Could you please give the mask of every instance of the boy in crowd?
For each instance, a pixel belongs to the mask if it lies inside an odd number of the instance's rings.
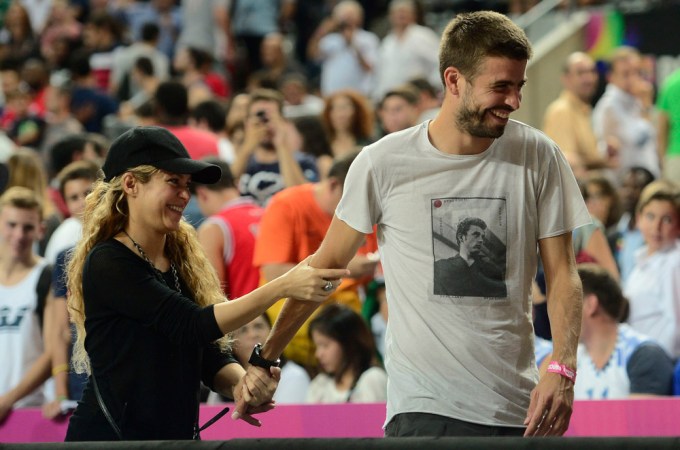
[[[648,337],[633,330],[629,325],[618,322],[625,317],[628,306],[617,281],[603,267],[590,263],[579,265],[578,272],[583,285],[584,301],[581,336],[577,356],[577,368],[578,376],[575,386],[575,398],[585,400],[620,399],[635,395],[670,395],[673,376],[673,363],[668,355],[658,344]]]
[[[43,234],[42,204],[34,192],[24,187],[11,187],[0,198],[0,352],[3,356],[3,362],[0,366],[0,421],[4,420],[13,408],[42,405],[44,398],[42,385],[49,376],[50,368],[50,353],[47,346],[49,333],[48,321],[43,318],[51,316],[45,301],[49,288],[50,272],[48,263],[33,252],[34,244]]]
[[[640,249],[636,255],[636,263],[624,287],[624,292],[630,303],[630,315],[628,321],[632,328],[657,340],[673,359],[680,357],[680,241],[680,189],[676,184],[669,181],[662,180],[653,182],[642,191],[638,205],[636,223],[645,241],[645,246]]]

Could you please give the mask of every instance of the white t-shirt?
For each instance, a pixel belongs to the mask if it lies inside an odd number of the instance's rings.
[[[0,285],[0,355],[2,355],[2,364],[0,364],[0,395],[4,394],[19,384],[33,364],[44,351],[40,320],[36,312],[38,304],[38,296],[36,290],[37,284],[44,267],[48,264],[42,258],[20,282],[12,286]],[[14,408],[43,405],[44,397],[42,385],[27,396],[15,403]]]
[[[58,254],[67,249],[74,247],[82,235],[82,222],[73,217],[69,217],[62,222],[54,231],[50,238],[45,251],[45,259],[50,264],[55,264]]]
[[[680,241],[676,241],[675,245],[647,256],[647,246],[641,248],[637,254],[637,261],[624,286],[624,293],[630,304],[630,311],[628,322],[633,329],[648,336],[657,341],[672,358],[677,359],[680,355]]]
[[[631,381],[629,377],[628,366],[631,357],[642,344],[650,341],[649,337],[638,333],[623,323],[619,328],[615,347],[609,360],[601,370],[595,366],[584,344],[579,344],[577,355],[577,377],[575,385],[575,399],[582,400],[622,399],[630,397]]]
[[[301,404],[305,403],[306,398],[310,382],[310,377],[304,368],[292,361],[287,361],[282,368],[280,381],[273,398],[277,404]]]
[[[396,414],[410,412],[431,413],[485,425],[523,427],[531,392],[538,379],[534,350],[530,290],[536,272],[538,240],[571,232],[575,228],[591,221],[571,170],[557,146],[539,131],[515,121],[509,121],[503,136],[495,140],[487,150],[477,155],[453,155],[440,152],[428,141],[428,122],[387,136],[360,152],[349,171],[336,215],[354,229],[369,234],[377,223],[379,248],[384,271],[390,316],[387,327],[385,364],[388,375],[387,423]],[[485,287],[490,293],[480,296],[435,295],[435,282],[455,284],[467,282],[463,271],[435,280],[435,262],[457,256],[456,223],[467,217],[482,218],[488,227],[484,244],[489,265],[496,265],[505,275]]]
[[[307,396],[307,403],[369,403],[384,402],[386,399],[386,389],[387,379],[385,371],[378,367],[371,367],[364,372],[359,378],[353,390],[338,390],[333,377],[322,373],[316,376],[310,384]]]
[[[439,73],[439,62],[436,50],[439,46],[439,38],[433,30],[424,26],[413,24],[408,27],[400,39],[393,33],[388,34],[380,44],[379,53],[379,62],[376,68],[378,76],[377,86],[372,96],[376,100],[380,100],[387,91],[418,77],[425,77],[432,86],[439,89],[442,84]]]
[[[604,93],[593,110],[593,129],[596,135],[600,149],[607,149],[607,139],[611,136],[617,137],[619,146],[618,151],[620,165],[618,173],[622,174],[631,168],[639,166],[647,169],[657,177],[661,174],[657,149],[657,132],[654,124],[643,116],[642,105],[638,99],[612,84],[608,84]]]
[[[325,36],[319,41],[319,48],[321,52],[322,67],[321,80],[321,93],[326,96],[340,89],[354,89],[369,97],[374,84],[374,76],[373,71],[365,71],[361,66],[356,51],[360,52],[366,62],[375,68],[379,44],[379,40],[375,34],[358,28],[353,35],[353,47],[349,47],[343,36],[339,33],[332,33]]]

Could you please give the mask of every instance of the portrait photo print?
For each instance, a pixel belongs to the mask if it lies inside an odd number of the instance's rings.
[[[507,222],[506,200],[502,198],[472,197],[439,198],[431,200],[434,277],[434,295],[441,296],[460,297],[507,298],[506,274]]]

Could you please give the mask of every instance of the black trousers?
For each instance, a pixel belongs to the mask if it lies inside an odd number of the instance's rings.
[[[505,427],[482,425],[463,421],[439,415],[427,413],[404,413],[395,415],[385,428],[385,437],[460,437],[464,436],[471,437],[495,436],[499,437],[514,436],[523,436],[525,429],[524,427]]]

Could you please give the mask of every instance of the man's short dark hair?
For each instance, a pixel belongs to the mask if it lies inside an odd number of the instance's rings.
[[[284,99],[282,94],[279,91],[272,89],[261,88],[253,90],[250,94],[250,101],[248,105],[248,111],[250,111],[251,106],[256,102],[261,101],[265,101],[277,103],[280,114],[283,112]]]
[[[186,87],[179,81],[170,80],[162,82],[157,89],[154,96],[154,100],[157,108],[159,108],[161,113],[172,119],[186,119],[189,113],[188,100],[188,92]]]
[[[207,122],[208,126],[213,133],[218,133],[224,130],[226,126],[226,109],[220,102],[213,100],[207,100],[200,103],[193,108],[190,114],[190,117],[197,121],[205,120]]]
[[[345,180],[351,165],[357,156],[358,156],[359,152],[351,152],[334,159],[333,163],[328,173],[328,178],[334,178],[338,180],[342,186],[344,184]]]
[[[142,25],[141,31],[141,40],[145,42],[149,42],[156,41],[160,34],[160,29],[158,25],[152,22],[147,22]]]
[[[57,176],[61,196],[65,199],[65,187],[68,182],[73,180],[84,179],[93,182],[97,180],[99,176],[100,167],[94,162],[86,160],[79,160],[71,163],[61,170]]]
[[[591,294],[595,295],[598,299],[598,303],[608,316],[618,321],[622,321],[626,319],[628,308],[628,301],[624,296],[618,282],[611,276],[607,270],[596,264],[590,263],[578,264],[577,270],[582,283],[583,293],[584,296]]]
[[[424,92],[428,94],[431,98],[436,98],[438,94],[435,88],[427,79],[422,77],[420,77],[409,80],[408,84],[414,87],[419,93]]]
[[[386,92],[383,97],[380,103],[380,108],[382,108],[386,100],[391,97],[397,97],[401,98],[411,105],[418,105],[418,94],[417,90],[412,86],[407,84],[405,85],[399,86]]]
[[[84,150],[88,140],[85,134],[73,134],[65,137],[55,143],[49,151],[50,157],[50,170],[52,174],[57,174],[62,171],[65,167],[73,161],[75,153],[82,153]]]
[[[477,226],[483,230],[487,230],[487,225],[482,219],[475,217],[469,217],[461,220],[458,225],[456,232],[456,240],[459,245],[463,237],[466,236],[469,230],[473,226]]]
[[[516,60],[529,60],[532,55],[531,45],[524,31],[505,15],[489,11],[459,14],[447,26],[442,35],[439,53],[440,76],[445,86],[444,71],[449,67],[456,67],[463,76],[469,79],[474,79],[485,57],[503,57]]]
[[[134,67],[144,75],[150,77],[154,75],[154,68],[153,63],[149,57],[142,56],[135,60]]]

